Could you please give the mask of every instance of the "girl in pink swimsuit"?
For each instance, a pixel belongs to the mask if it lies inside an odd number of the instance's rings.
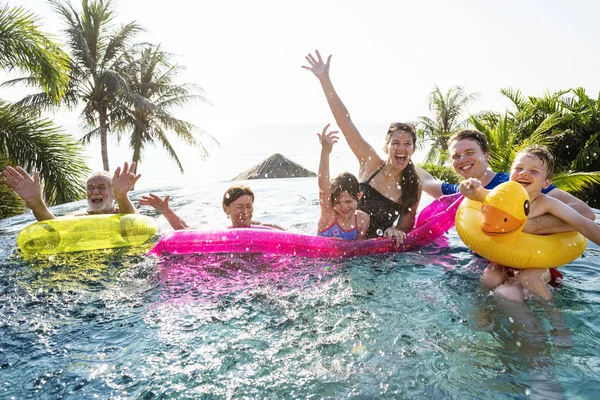
[[[318,135],[322,146],[318,181],[319,187],[320,217],[318,223],[318,236],[332,237],[347,240],[366,239],[370,218],[368,214],[357,209],[361,194],[357,177],[347,172],[342,173],[330,182],[329,160],[333,145],[338,141],[337,131],[327,132],[329,124]]]

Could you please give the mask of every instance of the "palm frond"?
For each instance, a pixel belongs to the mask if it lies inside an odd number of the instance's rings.
[[[7,5],[0,5],[0,55],[0,67],[8,70],[15,69],[28,72],[54,101],[58,101],[62,96],[69,82],[69,59],[59,46],[52,41],[50,36],[43,34],[39,29],[37,23],[40,18],[20,7],[11,7]]]
[[[590,172],[570,172],[565,171],[554,174],[552,183],[560,189],[567,192],[574,193],[582,193],[592,185],[596,184],[600,184],[600,171]]]

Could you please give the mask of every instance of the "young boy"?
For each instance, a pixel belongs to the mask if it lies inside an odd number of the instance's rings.
[[[600,226],[560,201],[542,193],[542,190],[550,186],[554,165],[554,158],[548,150],[539,146],[532,146],[523,150],[516,155],[512,165],[509,180],[518,182],[527,190],[530,200],[530,212],[528,218],[533,218],[545,214],[550,214],[564,221],[596,244],[600,244]],[[492,289],[498,288],[513,275],[522,287],[528,289],[534,294],[546,300],[551,300],[552,296],[547,286],[551,278],[549,269],[532,269],[516,270],[491,262],[482,275],[482,282]],[[470,178],[460,183],[460,192],[465,196],[473,200],[483,202],[489,191],[482,187],[480,180]],[[519,300],[523,297],[515,298],[514,292],[502,287],[501,292],[507,293],[513,300]]]

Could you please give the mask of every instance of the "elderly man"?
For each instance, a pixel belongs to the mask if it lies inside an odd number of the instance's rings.
[[[92,174],[87,182],[87,191],[88,209],[84,211],[78,211],[68,214],[78,216],[95,214],[138,213],[128,197],[128,193],[142,175],[135,175],[135,162],[129,166],[125,161],[123,168],[118,167],[111,178],[108,172],[104,171]],[[3,180],[9,186],[21,197],[32,211],[37,220],[41,221],[55,218],[43,200],[39,176],[39,172],[35,172],[33,178],[22,168],[18,166],[16,168],[8,167],[2,172],[4,176]],[[118,208],[114,205],[116,200]]]
[[[447,143],[454,170],[464,179],[475,178],[479,180],[486,189],[492,189],[501,183],[508,181],[509,174],[504,172],[495,172],[491,170],[488,163],[489,157],[489,151],[487,139],[483,133],[473,130],[461,130],[452,136]],[[574,230],[573,228],[561,220],[548,213],[528,220],[523,232],[538,234],[547,234]],[[416,168],[422,183],[422,190],[434,198],[459,192],[458,185],[442,182],[434,178],[424,170]],[[595,220],[595,215],[591,208],[584,202],[552,185],[543,191],[549,196],[558,199],[589,219]]]

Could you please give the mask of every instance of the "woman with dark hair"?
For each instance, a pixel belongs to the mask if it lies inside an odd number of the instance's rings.
[[[358,177],[363,194],[357,207],[371,216],[367,237],[372,238],[383,232],[383,236],[395,238],[396,243],[403,243],[407,233],[412,230],[421,194],[421,184],[415,168],[411,160],[416,142],[416,129],[412,124],[400,123],[393,123],[388,130],[384,150],[388,157],[384,161],[362,136],[352,121],[348,111],[333,87],[329,74],[331,55],[325,63],[317,50],[316,57],[311,54],[306,55],[309,66],[301,66],[310,71],[319,79],[331,110],[338,126],[344,135],[349,146],[359,162],[359,170]]]

